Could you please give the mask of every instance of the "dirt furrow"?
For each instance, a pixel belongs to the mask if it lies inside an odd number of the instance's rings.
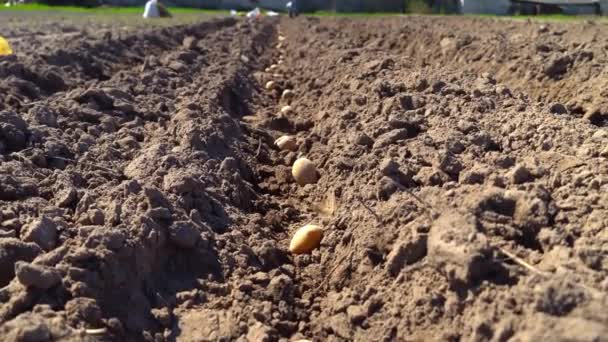
[[[154,313],[170,315],[188,299],[182,291],[204,288],[206,279],[214,286],[230,279],[234,270],[226,260],[242,243],[233,242],[229,233],[247,221],[247,212],[255,212],[257,200],[253,186],[256,175],[247,159],[253,159],[258,142],[247,137],[236,120],[249,112],[248,102],[256,95],[247,71],[262,62],[266,39],[273,33],[271,23],[251,25],[245,23],[209,33],[199,27],[168,31],[174,40],[183,42],[180,48],[146,60],[142,68],[124,70],[108,80],[52,96],[30,113],[26,124],[8,110],[1,113],[26,135],[16,146],[9,145],[3,163],[3,227],[12,231],[5,242],[17,253],[26,253],[17,260],[30,260],[38,254],[45,254],[33,262],[40,268],[53,266],[64,278],[52,301],[41,300],[36,285],[24,292],[11,270],[13,259],[4,259],[5,274],[1,315],[5,334],[19,340],[26,332],[21,328],[40,318],[34,314],[25,314],[11,320],[24,311],[40,310],[57,319],[55,324],[35,323],[33,329],[41,329],[54,336],[67,334],[81,338],[79,328],[103,328],[106,336],[144,338],[158,334],[180,322],[157,318]],[[29,240],[46,247],[42,252]],[[181,335],[188,336],[187,328],[181,327]],[[10,235],[28,242],[19,242]]]
[[[28,46],[20,46],[18,41],[15,49],[21,54],[18,62],[15,56],[6,58],[0,65],[1,88],[3,100],[0,108],[26,110],[33,104],[37,104],[46,97],[55,93],[88,86],[120,75],[121,71],[128,71],[141,65],[148,56],[159,57],[169,51],[177,50],[182,44],[182,37],[190,35],[200,38],[213,31],[236,24],[232,18],[211,22],[204,22],[196,25],[166,28],[153,28],[140,32],[124,32],[120,29],[114,29],[101,33],[97,31],[90,33],[83,31],[67,33],[73,37],[62,34],[51,40],[44,39],[28,40]]]
[[[450,57],[429,54],[420,64],[418,46],[394,32],[409,32],[411,39],[419,39],[415,31],[455,40],[464,39],[457,30],[444,31],[433,19],[423,18],[412,22],[302,19],[282,22],[286,34],[285,64],[279,67],[279,90],[294,89],[293,115],[278,115],[280,106],[267,110],[257,122],[278,135],[296,134],[300,150],[274,155],[275,172],[262,186],[299,211],[301,220],[291,224],[290,231],[310,221],[324,225],[326,233],[319,251],[294,258],[297,291],[306,308],[306,319],[299,332],[323,340],[455,340],[464,339],[491,340],[551,338],[598,338],[605,333],[606,316],[598,310],[598,302],[605,302],[605,270],[586,254],[599,253],[604,242],[591,243],[587,236],[596,236],[595,219],[605,211],[605,160],[600,155],[607,134],[595,124],[569,111],[557,113],[524,94],[539,92],[538,83],[509,85],[510,77],[501,82],[492,75],[492,67],[443,65]],[[317,185],[298,187],[289,176],[290,168],[298,153],[314,160],[322,175]],[[547,294],[557,292],[561,298],[578,298],[575,304],[560,304]],[[508,28],[545,31],[544,27],[507,23]],[[544,83],[558,88],[568,79],[550,80],[539,78]],[[488,48],[473,48],[466,55],[487,52]],[[579,259],[561,259],[573,252]],[[442,39],[435,38],[427,44],[438,44]],[[547,325],[554,327],[552,331],[538,328]],[[486,22],[473,20],[470,27]],[[567,71],[576,74],[578,65]],[[595,203],[584,209],[588,199]]]

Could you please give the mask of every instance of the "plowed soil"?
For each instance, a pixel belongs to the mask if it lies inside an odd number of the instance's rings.
[[[0,58],[0,331],[3,341],[298,341],[608,341],[608,104],[606,100],[608,27],[592,22],[564,24],[469,18],[396,17],[371,19],[298,17],[255,21],[228,18],[170,27],[86,24],[56,26],[36,35],[14,21],[7,29],[18,54]],[[325,229],[321,245],[310,254],[292,255],[287,248],[295,230],[311,222]],[[298,186],[290,169],[300,155],[315,163],[320,177],[316,184]],[[288,134],[297,138],[297,151],[279,151],[273,140]],[[293,100],[280,96],[286,88],[294,91]],[[268,80],[276,82],[274,89],[264,89]]]

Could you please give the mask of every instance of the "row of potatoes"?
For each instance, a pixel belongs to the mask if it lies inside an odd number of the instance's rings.
[[[289,247],[290,252],[294,254],[304,254],[309,253],[319,246],[323,235],[323,229],[317,225],[309,224],[302,227],[296,231],[291,240]],[[299,186],[304,186],[308,184],[314,184],[319,180],[319,175],[315,165],[312,161],[305,157],[300,157],[294,163],[292,167],[292,175],[294,179]],[[280,137],[275,141],[275,145],[281,150],[298,151],[298,144],[297,139],[293,136],[285,135]],[[265,72],[271,73],[278,69],[280,65],[284,63],[283,54],[283,42],[285,38],[279,30],[279,43],[277,47],[281,54],[277,64],[273,64],[264,70]],[[295,92],[290,89],[283,90],[281,98],[289,102],[296,96]],[[287,105],[281,108],[280,115],[289,115],[294,113],[293,106]],[[278,85],[275,81],[268,81],[264,87],[269,91],[273,91],[277,89]],[[273,76],[281,76],[274,73]]]

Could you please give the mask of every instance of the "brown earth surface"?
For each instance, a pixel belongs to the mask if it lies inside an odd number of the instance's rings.
[[[0,333],[4,341],[297,341],[608,341],[608,104],[606,100],[608,28],[599,22],[551,23],[451,17],[302,18],[266,19],[255,22],[228,18],[170,27],[131,27],[79,24],[34,35],[15,23],[12,35],[17,56],[0,57]],[[287,248],[295,230],[311,222],[325,229],[321,245],[310,254],[292,255]],[[298,186],[290,168],[299,156],[307,156],[318,168],[318,183]],[[297,139],[297,151],[279,151],[273,140],[288,133]],[[281,98],[285,89],[294,90],[294,99]],[[264,88],[270,80],[277,82],[271,91]],[[287,103],[294,109],[280,113]]]

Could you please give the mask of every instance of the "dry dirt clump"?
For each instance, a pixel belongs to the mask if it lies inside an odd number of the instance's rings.
[[[606,28],[589,24],[544,24],[464,18],[320,19],[304,18],[251,22],[229,19],[94,38],[77,37],[65,45],[42,42],[45,48],[0,59],[0,335],[8,341],[82,340],[287,341],[306,339],[317,341],[522,341],[549,340],[604,341],[608,335],[608,229],[608,132],[605,127],[601,88]],[[304,226],[321,228],[303,255],[289,252],[294,234]],[[295,162],[304,156],[314,165],[314,180],[298,183],[291,172]],[[288,136],[290,144],[287,148],[276,140]],[[279,32],[285,39],[277,46]]]

